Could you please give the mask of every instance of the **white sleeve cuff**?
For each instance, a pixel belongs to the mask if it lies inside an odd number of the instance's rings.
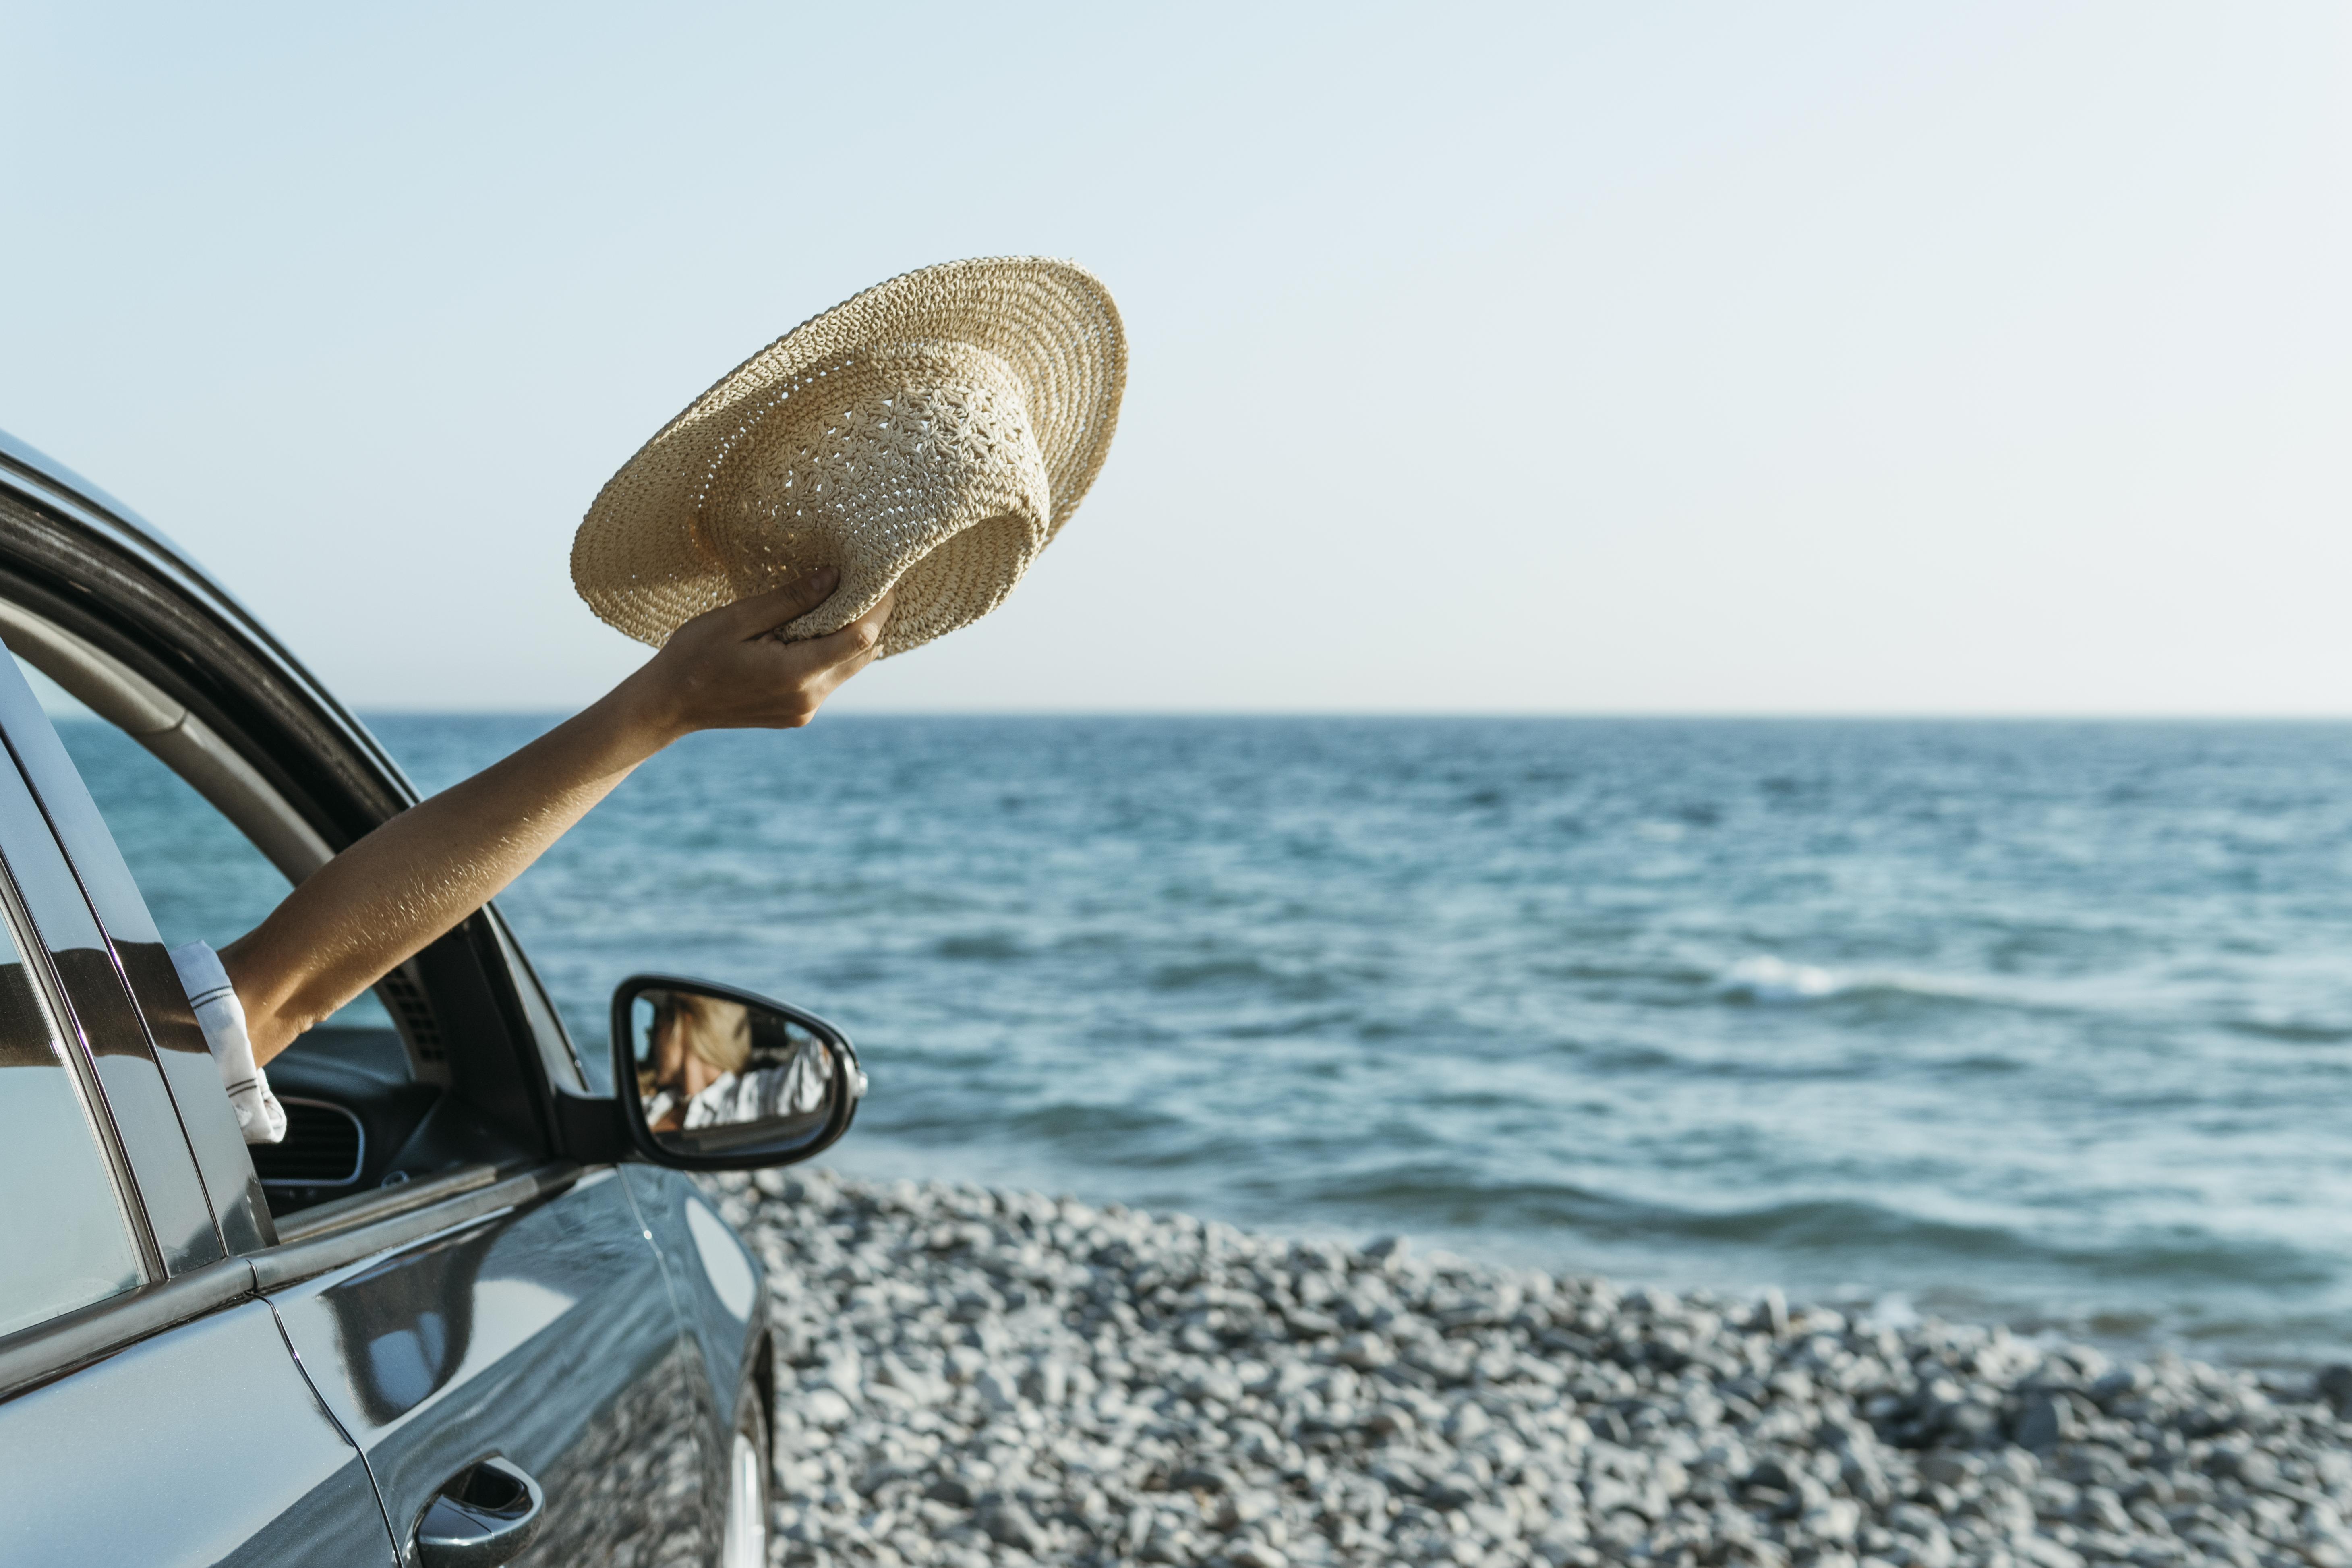
[[[200,941],[172,950],[169,955],[188,994],[205,1039],[215,1059],[247,1143],[278,1143],[286,1135],[286,1115],[253,1055],[245,1011],[215,951]]]

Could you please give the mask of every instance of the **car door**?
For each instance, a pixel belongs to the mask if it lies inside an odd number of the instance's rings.
[[[95,1563],[278,1565],[394,1563],[393,1541],[364,1464],[298,1367],[245,1259],[226,1256],[171,1102],[140,1104],[142,1090],[158,1090],[152,1055],[88,906],[11,756],[0,755],[0,1560],[16,1568]],[[198,1230],[178,1223],[191,1211],[205,1216]]]
[[[317,1418],[354,1444],[375,1484],[373,1531],[388,1528],[401,1562],[425,1563],[417,1542],[437,1501],[494,1458],[527,1474],[541,1502],[527,1550],[478,1560],[573,1564],[704,1563],[716,1558],[724,1460],[716,1437],[698,1429],[700,1360],[683,1328],[650,1231],[612,1165],[564,1159],[550,1064],[571,1060],[568,1043],[541,1038],[552,1010],[523,1000],[510,942],[486,910],[427,950],[411,968],[439,1078],[388,1084],[357,1037],[301,1041],[270,1068],[286,1084],[316,1083],[311,1106],[340,1094],[362,1124],[385,1124],[375,1093],[404,1095],[411,1120],[381,1179],[323,1203],[316,1188],[295,1189],[305,1206],[284,1212],[285,1193],[265,1191],[236,1131],[216,1078],[184,1075],[172,1085],[192,1109],[186,1131],[217,1205],[243,1216],[230,1267],[246,1270],[254,1321],[299,1362]],[[119,1005],[155,1039],[210,1067],[140,887],[66,748],[11,661],[0,661],[0,725],[87,894]]]
[[[515,1563],[614,1565],[707,1564],[716,1558],[695,1373],[651,1240],[615,1169],[554,1164],[520,1173],[450,1207],[453,1223],[306,1279],[272,1285],[277,1275],[310,1273],[300,1243],[255,1261],[289,1337],[338,1419],[364,1450],[396,1532],[413,1545],[429,1507],[478,1461],[496,1456],[520,1467],[545,1492],[546,1525]]]

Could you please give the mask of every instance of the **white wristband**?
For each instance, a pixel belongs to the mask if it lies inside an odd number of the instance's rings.
[[[261,1068],[255,1063],[245,1012],[215,952],[201,941],[171,950],[170,955],[215,1061],[247,1144],[278,1142],[286,1135],[286,1117]]]

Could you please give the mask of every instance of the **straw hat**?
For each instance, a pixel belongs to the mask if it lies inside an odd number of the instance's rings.
[[[571,565],[577,591],[603,620],[656,647],[689,618],[827,564],[839,568],[842,583],[824,605],[781,628],[787,637],[824,636],[863,614],[895,584],[899,592],[878,652],[883,658],[918,647],[995,609],[1070,516],[1099,471],[1114,430],[1127,370],[1123,326],[1108,292],[1088,271],[1064,260],[1013,257],[950,262],[898,276],[803,323],[730,373],[665,426],[604,485],[574,537]]]

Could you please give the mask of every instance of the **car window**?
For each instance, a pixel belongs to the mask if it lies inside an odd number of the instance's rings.
[[[447,1076],[438,1031],[414,992],[398,1026],[378,993],[366,993],[305,1034],[268,1066],[268,1079],[289,1121],[284,1140],[247,1150],[274,1216],[416,1178],[472,1156],[466,1141],[432,1135],[426,1125]],[[202,940],[218,949],[260,923],[289,890],[291,882],[252,837],[163,760],[19,657],[17,665],[50,718],[168,946]],[[407,984],[397,971],[383,986]]]
[[[99,1137],[12,933],[0,922],[0,1204],[6,1205],[5,1242],[0,1245],[0,1333],[11,1332],[141,1284],[138,1257]]]
[[[60,737],[140,887],[158,930],[170,947],[199,940],[219,949],[259,924],[292,888],[290,882],[251,841],[172,770],[111,723],[84,712],[51,712]],[[389,1019],[373,995],[364,995],[336,1021],[389,1026]]]
[[[38,695],[125,859],[164,941],[171,947],[198,941],[221,948],[259,924],[290,889],[291,883],[247,837],[183,779],[132,739],[20,659],[19,667]],[[331,1026],[389,1029],[392,1019],[373,994],[364,994],[330,1019]]]

